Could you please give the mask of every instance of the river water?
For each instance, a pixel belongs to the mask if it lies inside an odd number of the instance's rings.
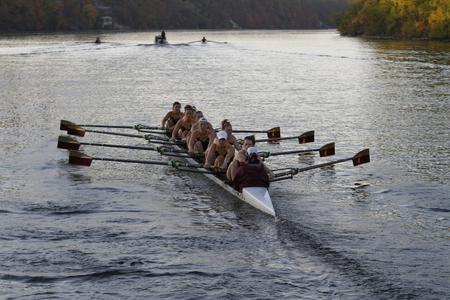
[[[0,299],[417,299],[442,299],[450,297],[450,44],[442,42],[369,40],[341,37],[335,31],[217,31],[205,32],[180,31],[167,33],[170,46],[138,45],[152,42],[153,32],[103,34],[101,46],[93,44],[95,34],[0,36]],[[258,148],[271,151],[316,147],[332,141],[336,142],[336,158],[321,158],[316,155],[270,157],[266,162],[271,168],[298,167],[351,156],[363,148],[370,148],[372,162],[355,168],[349,162],[299,174],[292,180],[273,183],[270,191],[278,217],[270,217],[233,198],[200,175],[176,173],[164,167],[94,161],[91,167],[69,166],[67,151],[56,148],[60,120],[65,119],[80,123],[122,125],[147,124],[156,126],[175,100],[196,105],[215,126],[224,118],[230,119],[236,129],[281,127],[282,135],[289,136],[315,129],[316,141],[310,145],[299,145],[293,140],[276,145],[260,144]],[[85,152],[95,156],[141,159],[168,160],[155,153],[136,150],[84,147]],[[145,140],[88,133],[81,141],[137,145],[145,145]],[[210,40],[227,43],[188,43],[204,36]],[[361,181],[369,185],[356,188]]]

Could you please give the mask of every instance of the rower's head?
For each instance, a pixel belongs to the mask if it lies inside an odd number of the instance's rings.
[[[191,105],[186,105],[184,108],[185,117],[186,115],[188,118],[192,118],[194,114],[194,113],[193,109]]]
[[[208,122],[206,118],[202,117],[199,120],[200,126],[202,130],[206,130],[208,127]]]
[[[226,131],[222,130],[217,133],[217,140],[218,140],[220,144],[226,143],[227,141],[228,135]]]
[[[255,145],[255,136],[253,135],[249,135],[251,136],[246,136],[244,139],[242,147],[245,151],[246,150],[251,147],[254,147]]]
[[[176,101],[175,101],[172,106],[172,110],[175,112],[179,113],[181,110],[181,106],[180,102]]]
[[[225,119],[223,121],[222,119],[221,125],[221,129],[227,132],[229,136],[232,132],[232,126],[229,120]]]
[[[202,111],[195,111],[194,116],[195,120],[199,120],[205,116],[203,114]]]
[[[248,161],[250,163],[258,163],[259,161],[258,153],[258,149],[255,147],[250,147],[247,149]]]

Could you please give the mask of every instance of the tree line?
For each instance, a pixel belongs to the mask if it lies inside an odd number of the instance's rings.
[[[338,30],[344,35],[351,35],[384,36],[406,38],[423,38],[450,39],[450,0],[353,0],[347,11],[339,16],[338,21]]]
[[[129,29],[224,29],[236,27],[247,29],[310,29],[335,27],[334,16],[337,12],[342,12],[347,6],[350,0],[120,0],[0,0],[0,31],[34,31],[83,30],[96,28],[98,18],[104,14],[102,7],[109,6],[108,14],[112,14],[114,21]]]
[[[34,31],[45,30],[49,31],[89,29],[95,27],[97,16],[97,9],[91,0],[0,0],[0,30],[5,31]]]
[[[247,29],[306,29],[335,27],[334,17],[337,12],[342,12],[347,6],[350,0],[132,0],[126,1],[102,0],[113,8],[115,18],[120,22],[133,28],[146,29],[164,28],[173,29],[225,29],[237,26]]]

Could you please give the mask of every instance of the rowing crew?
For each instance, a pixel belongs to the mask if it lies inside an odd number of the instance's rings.
[[[232,124],[226,119],[221,122],[221,129],[216,133],[213,127],[204,116],[202,112],[197,110],[192,105],[186,105],[181,113],[181,104],[175,101],[172,106],[172,110],[167,113],[162,120],[161,124],[171,134],[171,141],[180,140],[186,143],[188,149],[188,153],[204,159],[204,167],[208,169],[214,168],[226,173],[227,178],[232,184],[235,189],[241,192],[242,188],[250,186],[255,187],[268,187],[270,179],[270,171],[261,160],[258,155],[258,151],[255,145],[255,136],[249,136],[245,137],[242,146],[237,140],[232,131]]]

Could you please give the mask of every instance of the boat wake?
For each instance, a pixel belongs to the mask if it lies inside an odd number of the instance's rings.
[[[337,270],[341,274],[348,278],[356,285],[363,288],[375,297],[385,299],[416,299],[420,295],[431,294],[418,287],[413,287],[407,283],[402,282],[395,278],[388,278],[387,275],[378,271],[372,270],[370,266],[359,259],[353,258],[327,245],[319,235],[323,235],[323,231],[316,234],[314,229],[305,226],[299,223],[279,218],[276,224],[279,238],[284,242],[293,243],[296,247],[308,252],[313,256],[317,257],[326,264]]]

